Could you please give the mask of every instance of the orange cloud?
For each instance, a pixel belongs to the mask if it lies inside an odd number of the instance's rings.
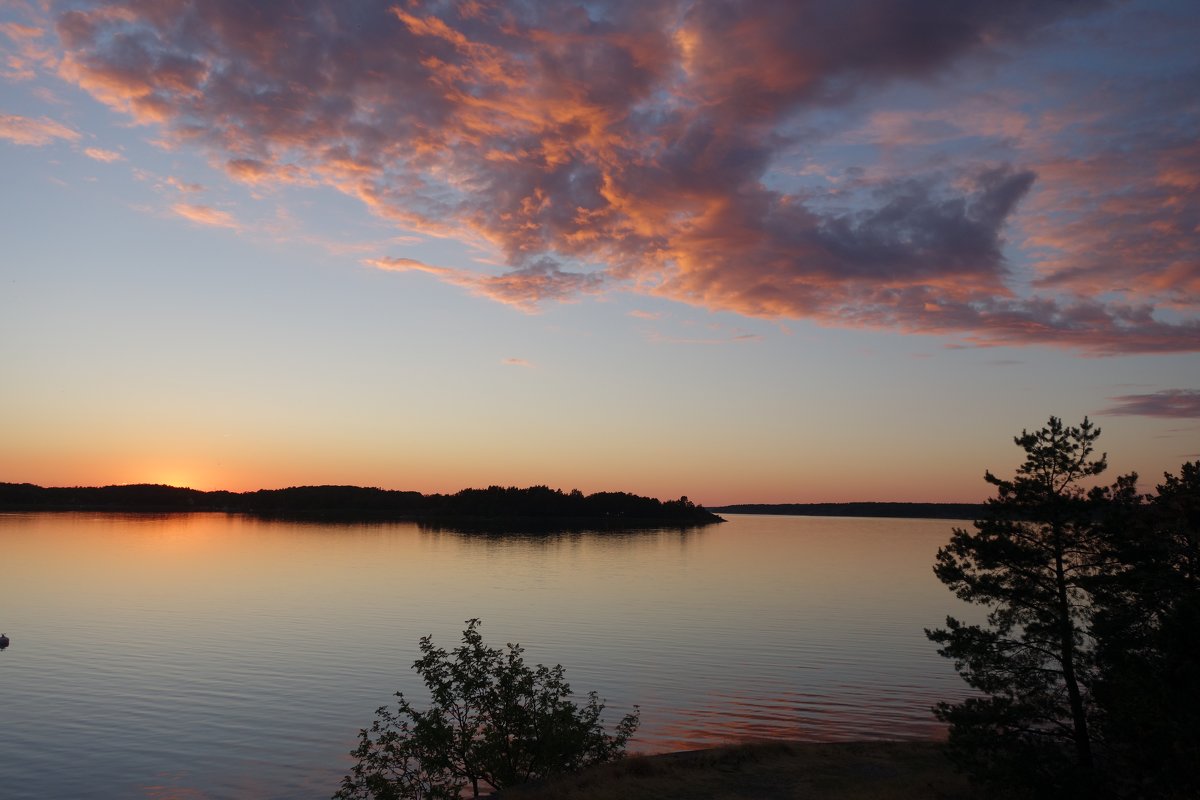
[[[294,165],[269,163],[256,159],[246,158],[228,160],[225,165],[226,172],[238,181],[252,185],[262,185],[274,183],[290,183],[294,184],[309,182],[305,176],[304,171]]]
[[[7,80],[18,82],[31,80],[36,77],[36,72],[31,68],[26,60],[14,55],[8,55],[5,59],[5,63],[7,68],[0,72],[0,76]]]
[[[124,158],[121,154],[114,151],[97,148],[86,148],[84,152],[86,156],[92,159],[107,163],[123,160]]]
[[[0,33],[15,41],[26,41],[41,38],[44,34],[44,30],[40,27],[24,25],[16,22],[7,22],[5,23],[0,23]]]
[[[29,81],[36,77],[35,66],[52,66],[54,59],[52,51],[40,41],[45,32],[42,28],[14,22],[0,23],[0,33],[15,43],[17,52],[3,55],[6,68],[0,72],[0,76],[7,80],[16,82]]]
[[[956,86],[958,101],[931,108],[873,108],[868,104],[898,79],[949,87],[970,71],[963,64],[995,47],[1037,48],[1044,28],[1100,2],[902,4],[884,0],[695,4],[672,0],[587,5],[336,5],[315,13],[180,1],[168,15],[133,0],[58,15],[59,74],[138,122],[160,125],[171,145],[200,148],[241,182],[330,185],[411,232],[464,239],[499,254],[502,272],[434,266],[401,258],[368,261],[381,269],[417,271],[524,310],[618,288],[747,315],[943,335],[974,345],[1042,344],[1094,354],[1200,349],[1195,105],[1169,94],[1178,81],[1126,85],[1119,97],[1036,113],[1010,91],[978,94]],[[816,147],[885,150],[873,163],[834,170],[811,155]],[[225,213],[187,204],[175,212],[206,224],[237,227]]]
[[[241,226],[228,212],[203,205],[198,205],[186,203],[176,203],[170,207],[175,214],[188,220],[202,225],[240,230]]]
[[[603,276],[590,274],[565,272],[548,263],[541,263],[500,275],[486,275],[469,270],[429,265],[411,258],[368,258],[364,263],[377,268],[392,271],[418,271],[433,275],[446,282],[466,288],[477,295],[514,306],[528,313],[535,313],[540,303],[553,300],[568,301],[582,293],[597,293],[601,291]]]
[[[1040,265],[1039,285],[1049,288],[1068,288],[1079,293],[1098,294],[1116,290],[1143,303],[1176,305],[1194,310],[1200,300],[1200,256],[1196,246],[1200,223],[1197,201],[1200,196],[1200,143],[1167,141],[1158,147],[1126,154],[1114,152],[1078,159],[1061,159],[1042,167],[1050,185],[1036,206],[1041,213],[1028,221],[1029,243],[1046,251]]]
[[[43,117],[36,119],[16,115],[0,114],[0,137],[19,145],[34,146],[44,146],[58,139],[76,141],[82,137],[78,132],[56,121]]]
[[[202,184],[194,182],[189,182],[169,175],[166,179],[166,184],[181,192],[192,193],[202,191],[204,188]]]
[[[436,275],[444,275],[450,271],[445,268],[432,266],[418,260],[404,257],[389,257],[385,258],[367,259],[363,262],[381,270],[399,272],[418,271]]]

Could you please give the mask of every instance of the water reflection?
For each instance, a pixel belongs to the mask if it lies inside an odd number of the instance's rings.
[[[492,521],[482,521],[477,523],[417,522],[418,530],[429,533],[446,533],[493,538],[515,538],[531,540],[569,536],[594,536],[624,538],[669,533],[684,535],[696,534],[710,528],[715,524],[675,526],[649,525],[634,527],[597,527],[591,524],[566,525],[557,522],[540,525],[528,523],[504,523]]]
[[[14,769],[5,796],[183,796],[328,797],[347,768],[356,733],[398,689],[419,701],[423,688],[410,667],[421,635],[452,646],[467,618],[483,617],[488,641],[522,643],[531,662],[562,663],[577,691],[595,689],[609,701],[609,720],[640,704],[644,722],[632,749],[651,752],[770,736],[811,739],[924,738],[940,733],[927,710],[935,700],[960,696],[962,684],[920,633],[960,610],[930,572],[935,550],[948,538],[952,522],[732,516],[727,524],[688,529],[489,535],[403,523],[285,523],[217,514],[161,515],[0,514],[0,543],[10,568],[0,590],[5,625],[20,629],[21,644],[0,663],[0,692],[6,699],[0,746]]]

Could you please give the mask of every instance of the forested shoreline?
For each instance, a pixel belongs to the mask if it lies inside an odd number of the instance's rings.
[[[684,498],[664,501],[623,492],[602,492],[586,495],[577,490],[567,492],[542,486],[524,488],[492,486],[485,489],[465,489],[453,494],[434,494],[351,486],[312,486],[242,492],[201,490],[152,484],[93,487],[43,487],[28,483],[0,483],[0,511],[77,511],[147,513],[216,512],[241,513],[264,517],[344,521],[409,520],[468,527],[586,527],[615,528],[651,525],[702,525],[722,521],[720,517]]]

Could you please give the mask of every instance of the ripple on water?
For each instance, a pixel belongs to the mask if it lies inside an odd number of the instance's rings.
[[[576,690],[595,689],[609,701],[609,721],[640,704],[643,724],[633,748],[645,752],[709,746],[739,739],[773,737],[819,740],[926,738],[942,733],[928,710],[937,700],[964,695],[962,684],[920,632],[961,609],[928,569],[952,522],[739,517],[701,532],[492,540],[422,532],[411,524],[346,527],[258,522],[220,515],[143,519],[69,515],[0,515],[0,540],[21,574],[0,584],[0,608],[17,643],[0,655],[6,797],[327,798],[347,769],[357,731],[398,689],[420,701],[424,691],[410,668],[420,635],[453,647],[467,617],[482,617],[489,643],[521,642],[529,662],[563,663]]]

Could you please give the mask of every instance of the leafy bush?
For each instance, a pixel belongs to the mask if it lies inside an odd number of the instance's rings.
[[[396,711],[381,707],[371,728],[360,730],[359,746],[351,753],[357,760],[334,800],[452,800],[469,784],[476,798],[482,782],[495,790],[570,772],[620,757],[639,722],[638,709],[622,718],[612,735],[605,730],[601,718],[604,705],[593,691],[582,706],[574,702],[561,665],[527,667],[520,645],[508,644],[505,649],[486,647],[478,631],[479,619],[468,620],[460,646],[449,652],[434,645],[429,635],[420,640],[421,657],[413,665],[430,692],[431,708],[419,712],[400,692]]]

